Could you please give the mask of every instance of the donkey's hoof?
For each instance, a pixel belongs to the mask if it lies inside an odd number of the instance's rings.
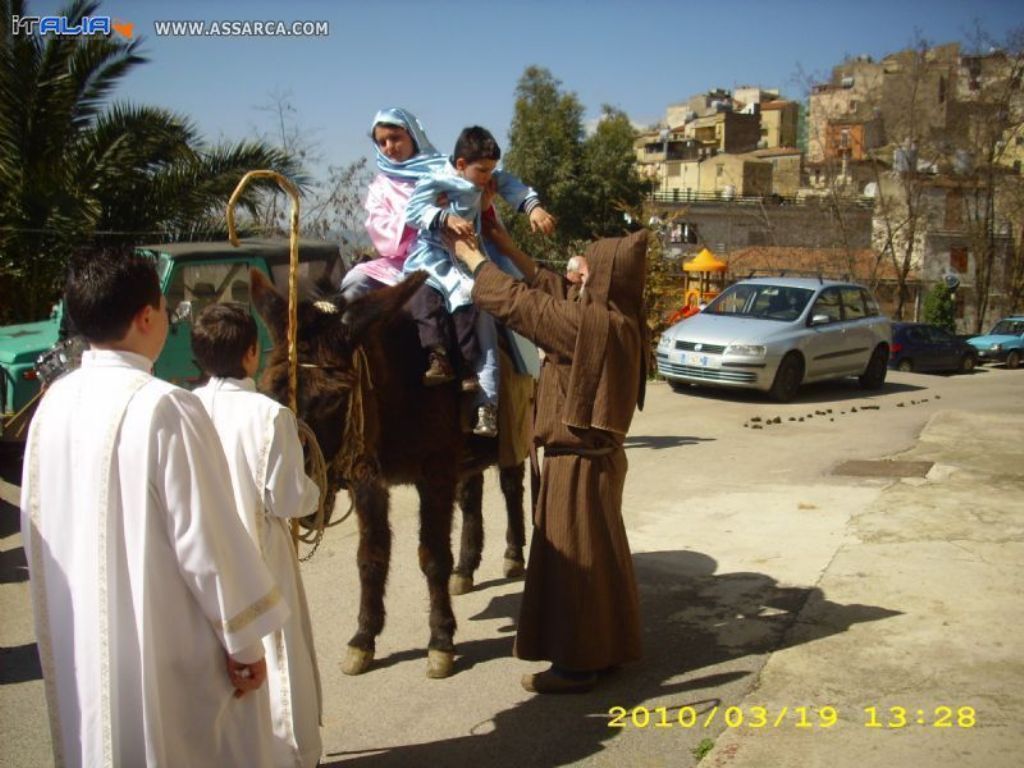
[[[456,573],[453,573],[450,578],[449,585],[449,593],[452,595],[461,595],[466,594],[472,591],[474,587],[474,580],[472,575],[468,576]]]
[[[525,565],[523,561],[509,558],[504,558],[503,569],[505,578],[516,578],[524,576],[525,572]]]
[[[443,679],[451,676],[453,672],[454,662],[454,653],[432,649],[428,649],[428,664],[427,677],[433,679]]]
[[[351,676],[363,674],[369,669],[374,659],[374,652],[361,649],[349,646],[347,650],[346,656],[341,666],[343,673]]]

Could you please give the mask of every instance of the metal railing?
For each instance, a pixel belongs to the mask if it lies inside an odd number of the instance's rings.
[[[706,203],[748,205],[783,206],[824,207],[831,205],[829,198],[816,196],[785,196],[774,193],[762,195],[744,195],[726,194],[720,191],[712,193],[681,190],[656,191],[649,194],[648,200],[657,203],[688,204],[693,203]],[[859,196],[841,201],[850,206],[871,209],[874,205],[874,198]]]

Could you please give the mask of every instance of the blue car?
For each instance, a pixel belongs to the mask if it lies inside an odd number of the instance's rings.
[[[1018,368],[1024,355],[1024,316],[1019,315],[1000,319],[987,335],[973,337],[967,340],[978,352],[979,363],[993,362],[1003,362],[1009,370]]]
[[[888,367],[905,372],[946,371],[972,372],[977,363],[978,354],[974,347],[940,327],[928,324],[895,322],[892,326],[892,342]]]

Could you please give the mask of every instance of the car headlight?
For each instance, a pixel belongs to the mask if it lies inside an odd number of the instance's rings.
[[[766,347],[763,345],[739,344],[730,344],[725,350],[724,354],[729,355],[735,355],[751,357],[764,357],[766,353]]]
[[[1002,350],[1002,344],[997,343],[995,344],[994,344],[990,347],[991,351],[998,352]]]
[[[659,340],[658,345],[658,349],[662,350],[670,348],[672,345],[672,339],[666,334],[662,334]]]

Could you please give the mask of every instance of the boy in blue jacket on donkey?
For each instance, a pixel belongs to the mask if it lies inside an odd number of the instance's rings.
[[[479,235],[481,228],[481,199],[483,190],[493,179],[498,193],[515,209],[528,215],[534,230],[548,234],[554,230],[555,219],[540,206],[538,194],[512,175],[496,169],[501,152],[493,136],[484,128],[473,126],[463,130],[456,143],[454,154],[449,160],[418,181],[406,209],[406,222],[420,231],[402,269],[408,274],[421,269],[428,274],[427,286],[431,289],[418,292],[409,305],[417,321],[421,344],[429,353],[429,366],[423,381],[429,385],[451,381],[455,374],[444,343],[447,334],[444,324],[451,323],[464,368],[475,369],[475,376],[464,370],[463,389],[467,391],[480,390],[474,434],[492,437],[497,435],[498,373],[496,328],[492,316],[476,309],[471,300],[472,277],[449,252],[441,239],[445,231],[460,236]]]

